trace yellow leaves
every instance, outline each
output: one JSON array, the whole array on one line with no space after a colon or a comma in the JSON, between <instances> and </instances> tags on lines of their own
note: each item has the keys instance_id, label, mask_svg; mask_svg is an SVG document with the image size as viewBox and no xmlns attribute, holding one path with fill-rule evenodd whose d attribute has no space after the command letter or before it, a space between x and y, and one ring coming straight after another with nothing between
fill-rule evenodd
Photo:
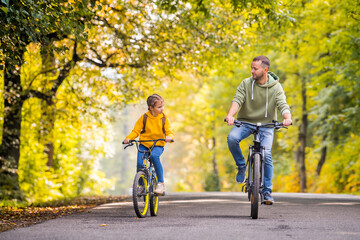
<instances>
[{"instance_id":1,"label":"yellow leaves","mask_svg":"<svg viewBox=\"0 0 360 240\"><path fill-rule=\"evenodd\" d=\"M256 15L260 13L260 10L257 8L252 8L251 13L255 15Z\"/></svg>"}]
</instances>

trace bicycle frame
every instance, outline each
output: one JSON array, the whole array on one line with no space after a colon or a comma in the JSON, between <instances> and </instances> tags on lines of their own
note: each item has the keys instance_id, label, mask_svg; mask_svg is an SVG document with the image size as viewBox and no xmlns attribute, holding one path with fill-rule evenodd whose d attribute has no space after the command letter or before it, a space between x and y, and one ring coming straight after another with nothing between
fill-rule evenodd
<instances>
[{"instance_id":1,"label":"bicycle frame","mask_svg":"<svg viewBox=\"0 0 360 240\"><path fill-rule=\"evenodd\" d=\"M151 195L155 194L153 192L153 191L150 192L150 187L152 182L155 175L154 174L155 170L154 169L153 163L150 159L152 151L158 141L165 141L165 139L158 139L154 140L130 140L128 145L123 149L125 149L130 146L132 146L135 142L138 151L145 154L142 156L143 164L142 168L137 171L143 171L145 174L147 178L148 183L146 191L144 194L149 193L149 191ZM142 142L154 142L152 146L146 150L140 150L139 145ZM150 166L147 164L150 163Z\"/></svg>"},{"instance_id":2,"label":"bicycle frame","mask_svg":"<svg viewBox=\"0 0 360 240\"><path fill-rule=\"evenodd\" d=\"M286 128L280 123L274 120L273 123L263 124L259 123L255 124L247 122L235 120L234 122L235 126L239 127L242 125L247 125L251 126L256 127L251 134L254 136L253 145L249 145L249 155L247 160L248 172L248 177L245 184L242 189L244 191L248 193L249 202L252 193L253 185L252 179L253 179L252 173L251 169L253 165L254 157L258 153L260 157L260 180L259 193L261 197L261 202L263 202L262 190L264 187L265 157L265 147L261 146L260 135L260 128L270 127L274 127L275 129Z\"/></svg>"},{"instance_id":3,"label":"bicycle frame","mask_svg":"<svg viewBox=\"0 0 360 240\"><path fill-rule=\"evenodd\" d=\"M253 165L254 158L255 154L259 154L260 156L260 184L259 189L262 199L262 195L261 192L264 186L264 168L265 164L264 163L265 149L261 144L259 131L261 126L257 126L255 130L253 132L254 139L253 141L254 145L250 145L249 148L249 155L247 160L248 172L248 176L246 184L246 191L244 192L248 192L248 194L249 202L252 193L253 185L252 179L253 179L251 168Z\"/></svg>"},{"instance_id":4,"label":"bicycle frame","mask_svg":"<svg viewBox=\"0 0 360 240\"><path fill-rule=\"evenodd\" d=\"M130 140L128 144L125 148L132 146L135 142L138 151L144 154L142 158L143 162L142 168L138 169L134 179L133 186L133 202L134 208L136 215L140 218L144 218L147 214L149 204L151 216L157 216L158 204L159 203L158 196L160 195L153 193L157 183L157 180L153 163L150 158L153 149L158 141L165 141L165 139L158 139L156 140ZM142 142L154 142L152 146L146 150L140 150L139 145ZM144 187L141 189L142 185Z\"/></svg>"},{"instance_id":5,"label":"bicycle frame","mask_svg":"<svg viewBox=\"0 0 360 240\"><path fill-rule=\"evenodd\" d=\"M254 138L253 143L255 144L249 146L249 155L246 164L248 168L248 177L245 182L245 185L243 185L242 190L248 193L248 198L251 203L251 216L254 220L258 218L258 212L259 194L261 198L261 204L272 204L272 202L264 201L264 197L262 193L264 186L265 160L265 147L261 146L260 133L260 127L272 127L276 129L285 128L282 123L280 123L274 120L272 123L263 124L259 123L255 124L236 120L235 119L234 123L236 127L240 127L242 125L248 125L256 128L252 132Z\"/></svg>"}]
</instances>

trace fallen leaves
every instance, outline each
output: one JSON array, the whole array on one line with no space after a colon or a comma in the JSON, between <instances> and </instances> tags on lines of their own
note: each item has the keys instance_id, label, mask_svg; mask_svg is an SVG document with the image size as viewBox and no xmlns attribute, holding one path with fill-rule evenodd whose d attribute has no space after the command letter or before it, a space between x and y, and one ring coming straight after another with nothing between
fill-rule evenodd
<instances>
[{"instance_id":1,"label":"fallen leaves","mask_svg":"<svg viewBox=\"0 0 360 240\"><path fill-rule=\"evenodd\" d=\"M0 232L6 231L15 228L20 227L24 227L41 222L59 217L81 212L94 207L101 204L113 202L119 202L124 201L125 197L123 196L105 196L103 197L80 197L75 199L69 200L56 201L48 203L44 203L39 206L33 206L21 208L11 207L0 207ZM105 223L99 226L107 226Z\"/></svg>"}]
</instances>

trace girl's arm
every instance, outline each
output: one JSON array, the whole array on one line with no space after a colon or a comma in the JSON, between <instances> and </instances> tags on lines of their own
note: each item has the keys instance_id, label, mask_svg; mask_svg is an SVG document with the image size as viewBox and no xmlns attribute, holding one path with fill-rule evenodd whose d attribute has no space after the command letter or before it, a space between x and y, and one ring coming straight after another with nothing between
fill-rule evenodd
<instances>
[{"instance_id":1,"label":"girl's arm","mask_svg":"<svg viewBox=\"0 0 360 240\"><path fill-rule=\"evenodd\" d=\"M125 142L127 138L127 140L132 140L136 138L140 135L141 131L143 128L143 116L142 114L140 118L139 118L135 124L134 128L130 134L125 138L124 142Z\"/></svg>"},{"instance_id":2,"label":"girl's arm","mask_svg":"<svg viewBox=\"0 0 360 240\"><path fill-rule=\"evenodd\" d=\"M169 118L166 118L165 125L164 124L165 132L165 136L166 142L170 142L175 137L173 132L170 129L170 123L168 119Z\"/></svg>"}]
</instances>

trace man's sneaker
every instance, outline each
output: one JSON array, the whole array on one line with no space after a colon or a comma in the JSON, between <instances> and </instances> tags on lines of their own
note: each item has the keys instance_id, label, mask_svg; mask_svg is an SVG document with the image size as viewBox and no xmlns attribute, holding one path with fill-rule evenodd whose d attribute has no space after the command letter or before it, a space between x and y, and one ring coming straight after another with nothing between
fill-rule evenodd
<instances>
[{"instance_id":1,"label":"man's sneaker","mask_svg":"<svg viewBox=\"0 0 360 240\"><path fill-rule=\"evenodd\" d=\"M154 192L155 194L160 195L165 195L165 187L164 183L158 183Z\"/></svg>"},{"instance_id":2,"label":"man's sneaker","mask_svg":"<svg viewBox=\"0 0 360 240\"><path fill-rule=\"evenodd\" d=\"M244 183L245 181L245 179L246 167L238 167L238 172L236 176L236 182L239 183Z\"/></svg>"},{"instance_id":3,"label":"man's sneaker","mask_svg":"<svg viewBox=\"0 0 360 240\"><path fill-rule=\"evenodd\" d=\"M272 205L274 202L274 200L271 195L270 192L265 192L263 195L263 202L261 203L268 205Z\"/></svg>"}]
</instances>

